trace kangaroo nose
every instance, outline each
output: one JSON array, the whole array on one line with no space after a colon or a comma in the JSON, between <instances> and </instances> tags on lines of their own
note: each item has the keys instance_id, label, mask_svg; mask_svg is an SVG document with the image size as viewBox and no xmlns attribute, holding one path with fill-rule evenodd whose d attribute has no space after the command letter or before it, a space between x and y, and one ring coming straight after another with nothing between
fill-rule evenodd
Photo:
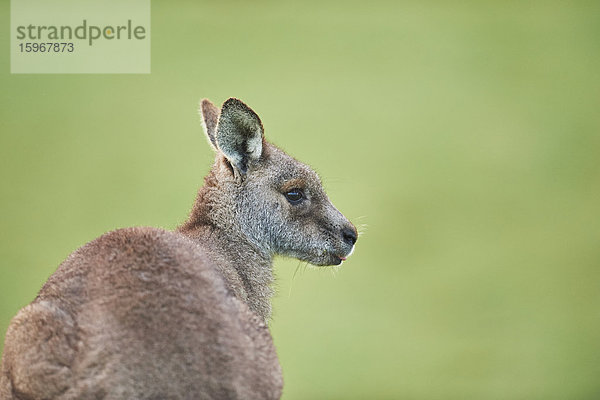
<instances>
[{"instance_id":1,"label":"kangaroo nose","mask_svg":"<svg viewBox=\"0 0 600 400\"><path fill-rule=\"evenodd\" d=\"M357 234L355 229L348 227L342 228L342 232L343 240L350 245L353 246L357 240Z\"/></svg>"}]
</instances>

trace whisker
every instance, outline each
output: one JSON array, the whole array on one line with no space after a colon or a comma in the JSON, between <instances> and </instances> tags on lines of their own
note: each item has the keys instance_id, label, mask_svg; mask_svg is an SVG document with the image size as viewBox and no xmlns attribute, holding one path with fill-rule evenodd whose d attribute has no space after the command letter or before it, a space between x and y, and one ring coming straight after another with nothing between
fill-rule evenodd
<instances>
[{"instance_id":1,"label":"whisker","mask_svg":"<svg viewBox=\"0 0 600 400\"><path fill-rule=\"evenodd\" d=\"M360 235L364 235L365 233L368 229L368 224L363 222L363 223L358 222L354 224L359 234ZM355 220L359 220L359 221L364 219L368 217L366 216L362 215L364 216L359 216L352 219Z\"/></svg>"},{"instance_id":2,"label":"whisker","mask_svg":"<svg viewBox=\"0 0 600 400\"><path fill-rule=\"evenodd\" d=\"M333 266L330 268L331 274L334 279L338 277L337 276L339 272L341 269L341 265L342 264Z\"/></svg>"},{"instance_id":3,"label":"whisker","mask_svg":"<svg viewBox=\"0 0 600 400\"><path fill-rule=\"evenodd\" d=\"M302 263L303 262L299 260L298 264L294 272L290 285L289 293L288 294L288 298L291 298L292 289L294 281Z\"/></svg>"},{"instance_id":4,"label":"whisker","mask_svg":"<svg viewBox=\"0 0 600 400\"><path fill-rule=\"evenodd\" d=\"M364 223L362 224L357 224L355 225L359 235L360 236L364 235L366 233L368 229L368 225Z\"/></svg>"}]
</instances>

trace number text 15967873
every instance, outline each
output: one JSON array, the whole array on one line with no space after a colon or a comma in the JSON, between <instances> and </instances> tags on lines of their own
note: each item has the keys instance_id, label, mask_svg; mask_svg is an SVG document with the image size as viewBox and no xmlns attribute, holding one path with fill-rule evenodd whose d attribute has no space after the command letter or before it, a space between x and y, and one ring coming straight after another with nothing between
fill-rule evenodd
<instances>
[{"instance_id":1,"label":"number text 15967873","mask_svg":"<svg viewBox=\"0 0 600 400\"><path fill-rule=\"evenodd\" d=\"M71 42L40 42L42 43L34 42L19 43L20 53L53 53L74 52L74 44Z\"/></svg>"}]
</instances>

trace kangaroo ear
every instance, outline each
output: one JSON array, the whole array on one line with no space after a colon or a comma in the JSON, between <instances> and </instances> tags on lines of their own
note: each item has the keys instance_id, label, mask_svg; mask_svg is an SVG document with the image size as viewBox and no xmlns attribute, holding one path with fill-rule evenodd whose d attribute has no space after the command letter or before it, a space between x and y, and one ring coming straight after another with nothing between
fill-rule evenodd
<instances>
[{"instance_id":1,"label":"kangaroo ear","mask_svg":"<svg viewBox=\"0 0 600 400\"><path fill-rule=\"evenodd\" d=\"M245 104L239 100L234 98L229 98L222 106L216 129L216 140L217 146L235 168L243 174L245 174L251 161L255 161L259 159L262 153L263 127L259 117L256 113Z\"/></svg>"},{"instance_id":2,"label":"kangaroo ear","mask_svg":"<svg viewBox=\"0 0 600 400\"><path fill-rule=\"evenodd\" d=\"M219 109L211 102L207 99L203 99L200 104L200 108L201 122L205 133L208 139L212 146L216 150L217 148L217 144L215 135L216 131L217 122L219 117Z\"/></svg>"}]
</instances>

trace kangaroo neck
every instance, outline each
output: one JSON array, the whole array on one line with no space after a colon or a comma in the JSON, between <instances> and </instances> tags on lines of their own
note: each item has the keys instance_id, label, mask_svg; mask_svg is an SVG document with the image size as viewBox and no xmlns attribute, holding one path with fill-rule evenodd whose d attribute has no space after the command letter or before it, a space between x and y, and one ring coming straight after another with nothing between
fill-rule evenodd
<instances>
[{"instance_id":1,"label":"kangaroo neck","mask_svg":"<svg viewBox=\"0 0 600 400\"><path fill-rule=\"evenodd\" d=\"M199 244L209 258L220 271L233 294L240 300L246 303L250 309L259 315L266 321L271 317L271 305L270 300L273 294L272 256L262 251L242 235L233 233L212 225L203 225L192 228L188 225L184 225L177 230Z\"/></svg>"}]
</instances>

